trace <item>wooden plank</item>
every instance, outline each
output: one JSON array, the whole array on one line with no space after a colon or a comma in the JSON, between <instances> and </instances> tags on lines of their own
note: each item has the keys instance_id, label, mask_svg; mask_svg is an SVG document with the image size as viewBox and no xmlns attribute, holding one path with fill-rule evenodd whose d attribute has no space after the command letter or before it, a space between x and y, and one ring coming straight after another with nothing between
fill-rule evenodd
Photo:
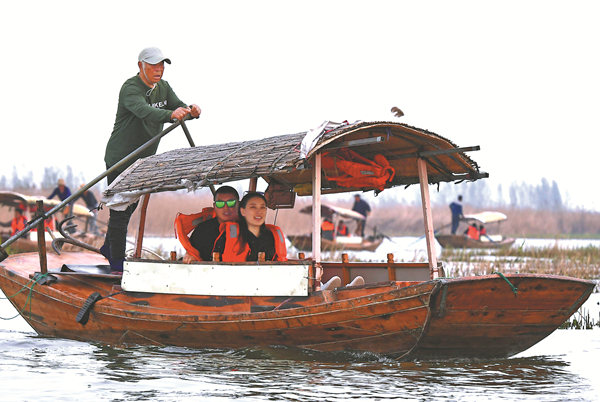
<instances>
[{"instance_id":1,"label":"wooden plank","mask_svg":"<svg viewBox=\"0 0 600 402\"><path fill-rule=\"evenodd\" d=\"M435 248L435 234L433 226L432 214L430 202L426 161L420 158L417 161L420 185L423 213L424 217L425 235L427 247L428 260L431 274L431 279L435 279L439 277L437 260Z\"/></svg>"},{"instance_id":2,"label":"wooden plank","mask_svg":"<svg viewBox=\"0 0 600 402\"><path fill-rule=\"evenodd\" d=\"M44 218L37 224L37 239L39 259L41 273L43 274L47 273L47 256L46 252L45 231ZM44 212L44 204L43 200L37 200L36 203L38 214L41 216ZM51 216L50 219L54 219Z\"/></svg>"},{"instance_id":3,"label":"wooden plank","mask_svg":"<svg viewBox=\"0 0 600 402\"><path fill-rule=\"evenodd\" d=\"M313 258L318 264L321 260L321 237L320 233L321 223L321 152L314 155L313 164L313 169L312 188L313 192L312 207L312 248Z\"/></svg>"},{"instance_id":4,"label":"wooden plank","mask_svg":"<svg viewBox=\"0 0 600 402\"><path fill-rule=\"evenodd\" d=\"M160 262L153 262L125 261L121 286L125 291L170 294L199 295L234 296L308 296L308 284L309 268L308 264L294 265L208 265L186 264L167 264Z\"/></svg>"},{"instance_id":5,"label":"wooden plank","mask_svg":"<svg viewBox=\"0 0 600 402\"><path fill-rule=\"evenodd\" d=\"M138 230L136 237L135 251L134 256L136 259L141 257L142 246L145 227L146 214L150 196L150 193L143 195L142 200Z\"/></svg>"}]
</instances>

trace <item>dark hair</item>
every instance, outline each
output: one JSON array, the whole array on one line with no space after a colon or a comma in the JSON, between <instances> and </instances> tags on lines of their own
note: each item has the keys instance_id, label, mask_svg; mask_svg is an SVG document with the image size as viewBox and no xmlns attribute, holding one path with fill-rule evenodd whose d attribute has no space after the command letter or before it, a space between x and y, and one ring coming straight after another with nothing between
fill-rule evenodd
<instances>
[{"instance_id":1,"label":"dark hair","mask_svg":"<svg viewBox=\"0 0 600 402\"><path fill-rule=\"evenodd\" d=\"M240 229L240 241L243 246L247 243L248 233L249 231L246 220L240 213L238 217L238 225ZM262 193L256 192L247 192L241 200L239 204L239 208L245 208L249 200L253 198L260 198L265 201L266 205L267 201L265 197ZM265 228L264 222L260 229L261 233Z\"/></svg>"},{"instance_id":2,"label":"dark hair","mask_svg":"<svg viewBox=\"0 0 600 402\"><path fill-rule=\"evenodd\" d=\"M239 194L236 189L230 186L227 185L219 187L220 188L215 191L214 198L215 202L216 200L217 195L222 194L228 194L236 196L236 200L239 200Z\"/></svg>"}]
</instances>

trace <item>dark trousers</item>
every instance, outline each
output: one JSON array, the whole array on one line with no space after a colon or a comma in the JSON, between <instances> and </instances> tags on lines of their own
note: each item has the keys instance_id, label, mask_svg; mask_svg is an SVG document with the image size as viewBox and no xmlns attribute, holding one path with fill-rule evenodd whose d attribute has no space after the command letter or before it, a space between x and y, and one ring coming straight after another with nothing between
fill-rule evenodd
<instances>
[{"instance_id":1,"label":"dark trousers","mask_svg":"<svg viewBox=\"0 0 600 402\"><path fill-rule=\"evenodd\" d=\"M364 233L366 222L366 216L364 220L357 220L356 225L355 234L359 236L364 237Z\"/></svg>"},{"instance_id":2,"label":"dark trousers","mask_svg":"<svg viewBox=\"0 0 600 402\"><path fill-rule=\"evenodd\" d=\"M130 219L138 204L137 202L130 205L123 211L119 211L111 209L109 211L109 221L104 244L108 246L110 251L111 259L115 261L123 261L125 258L126 244L127 230ZM108 185L122 172L115 172L107 176Z\"/></svg>"},{"instance_id":3,"label":"dark trousers","mask_svg":"<svg viewBox=\"0 0 600 402\"><path fill-rule=\"evenodd\" d=\"M126 244L127 230L130 219L138 204L137 202L128 206L126 210L120 211L109 209L109 219L107 231L106 233L105 244L108 243L112 260L117 261L121 261L125 259Z\"/></svg>"},{"instance_id":4,"label":"dark trousers","mask_svg":"<svg viewBox=\"0 0 600 402\"><path fill-rule=\"evenodd\" d=\"M460 216L456 215L452 215L451 228L451 232L452 234L456 234L457 229L460 221Z\"/></svg>"}]
</instances>

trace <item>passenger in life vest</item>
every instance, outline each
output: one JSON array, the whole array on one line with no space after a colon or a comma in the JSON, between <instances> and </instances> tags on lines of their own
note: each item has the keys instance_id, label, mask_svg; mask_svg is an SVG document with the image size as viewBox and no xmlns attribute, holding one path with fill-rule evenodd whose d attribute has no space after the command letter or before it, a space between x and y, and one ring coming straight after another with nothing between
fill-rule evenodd
<instances>
[{"instance_id":1,"label":"passenger in life vest","mask_svg":"<svg viewBox=\"0 0 600 402\"><path fill-rule=\"evenodd\" d=\"M221 186L216 191L214 195L213 208L204 208L202 212L197 214L189 215L178 214L175 224L176 228L176 234L181 243L186 250L186 253L183 258L183 262L188 263L195 261L212 261L212 254L215 242L220 233L220 225L226 222L236 222L238 218L238 211L239 195L235 188L228 186ZM193 230L189 238L187 236Z\"/></svg>"},{"instance_id":2,"label":"passenger in life vest","mask_svg":"<svg viewBox=\"0 0 600 402\"><path fill-rule=\"evenodd\" d=\"M18 232L24 229L27 223L27 220L23 214L23 210L19 208L15 208L14 217L11 222L11 236L15 235Z\"/></svg>"},{"instance_id":3,"label":"passenger in life vest","mask_svg":"<svg viewBox=\"0 0 600 402\"><path fill-rule=\"evenodd\" d=\"M324 219L321 225L321 237L328 240L333 240L334 238L334 233L335 227L333 223L330 219L331 218L324 218Z\"/></svg>"},{"instance_id":4,"label":"passenger in life vest","mask_svg":"<svg viewBox=\"0 0 600 402\"><path fill-rule=\"evenodd\" d=\"M465 230L465 234L470 238L475 240L479 240L479 235L480 237L479 231L476 224L474 223L473 223Z\"/></svg>"},{"instance_id":5,"label":"passenger in life vest","mask_svg":"<svg viewBox=\"0 0 600 402\"><path fill-rule=\"evenodd\" d=\"M494 242L493 241L487 234L487 231L485 227L484 227L482 223L479 227L479 239L481 240Z\"/></svg>"},{"instance_id":6,"label":"passenger in life vest","mask_svg":"<svg viewBox=\"0 0 600 402\"><path fill-rule=\"evenodd\" d=\"M228 262L258 261L258 252L265 252L265 261L287 261L287 252L283 233L279 227L265 224L267 209L267 201L262 193L250 192L240 200L239 212L240 216L237 222L227 222L221 225L221 233L215 243L214 252L220 252L223 262Z\"/></svg>"},{"instance_id":7,"label":"passenger in life vest","mask_svg":"<svg viewBox=\"0 0 600 402\"><path fill-rule=\"evenodd\" d=\"M337 236L347 236L349 235L349 231L347 226L344 221L340 220L338 224L337 231Z\"/></svg>"}]
</instances>

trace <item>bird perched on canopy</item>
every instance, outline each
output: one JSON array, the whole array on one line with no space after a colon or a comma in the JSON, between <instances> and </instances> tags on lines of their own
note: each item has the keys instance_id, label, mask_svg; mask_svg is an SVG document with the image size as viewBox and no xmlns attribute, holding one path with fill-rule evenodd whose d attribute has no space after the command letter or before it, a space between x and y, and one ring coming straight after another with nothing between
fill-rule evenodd
<instances>
[{"instance_id":1,"label":"bird perched on canopy","mask_svg":"<svg viewBox=\"0 0 600 402\"><path fill-rule=\"evenodd\" d=\"M395 106L391 108L391 112L397 117L401 117L405 114L397 107Z\"/></svg>"}]
</instances>

